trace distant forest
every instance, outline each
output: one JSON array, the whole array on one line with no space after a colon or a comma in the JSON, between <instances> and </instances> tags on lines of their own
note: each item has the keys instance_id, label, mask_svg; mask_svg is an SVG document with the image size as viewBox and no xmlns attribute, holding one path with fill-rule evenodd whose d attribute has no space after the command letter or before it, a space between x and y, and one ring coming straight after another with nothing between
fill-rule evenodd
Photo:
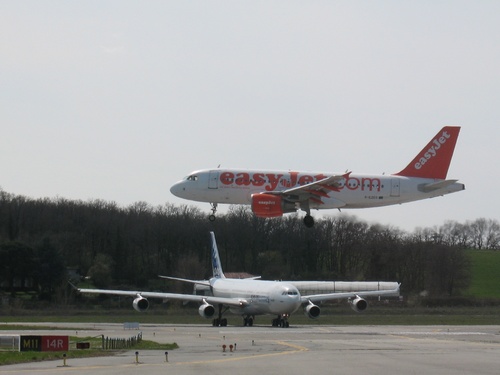
<instances>
[{"instance_id":1,"label":"distant forest","mask_svg":"<svg viewBox=\"0 0 500 375\"><path fill-rule=\"evenodd\" d=\"M138 202L126 207L100 200L78 201L56 198L33 199L0 191L0 295L10 296L31 291L36 299L58 301L64 298L68 277L78 282L80 277L87 277L95 287L134 288L157 290L165 289L164 282L157 279L159 274L199 279L211 277L209 250L209 231L215 232L225 272L246 272L266 279L303 280L377 280L401 282L403 295L425 293L431 296L456 296L470 284L470 265L464 249L500 249L500 226L497 221L483 218L464 223L449 221L438 227L417 229L412 233L376 224L368 224L344 213L316 220L314 228L306 228L297 214L271 219L256 218L245 206L232 206L227 214L218 216L215 222L208 221L206 213L192 206L167 204L154 207L145 202Z\"/></svg>"}]
</instances>

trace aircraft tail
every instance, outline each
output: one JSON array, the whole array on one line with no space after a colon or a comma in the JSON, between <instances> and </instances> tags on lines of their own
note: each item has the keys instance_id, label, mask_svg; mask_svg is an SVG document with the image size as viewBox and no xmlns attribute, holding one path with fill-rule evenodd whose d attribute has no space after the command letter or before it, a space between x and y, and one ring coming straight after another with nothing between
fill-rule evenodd
<instances>
[{"instance_id":1,"label":"aircraft tail","mask_svg":"<svg viewBox=\"0 0 500 375\"><path fill-rule=\"evenodd\" d=\"M213 277L216 278L225 278L224 273L223 273L221 264L218 250L214 232L210 232L211 240L211 253L212 263Z\"/></svg>"},{"instance_id":2,"label":"aircraft tail","mask_svg":"<svg viewBox=\"0 0 500 375\"><path fill-rule=\"evenodd\" d=\"M410 177L415 177L441 179L446 179L447 174L451 161L458 136L461 128L457 126L447 126L442 128L409 164L407 167L395 175Z\"/></svg>"}]
</instances>

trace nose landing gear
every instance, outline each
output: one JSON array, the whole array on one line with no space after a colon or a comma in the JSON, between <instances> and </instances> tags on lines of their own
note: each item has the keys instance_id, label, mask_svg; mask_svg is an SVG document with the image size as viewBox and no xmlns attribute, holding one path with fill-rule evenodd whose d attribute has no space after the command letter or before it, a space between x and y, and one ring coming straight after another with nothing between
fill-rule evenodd
<instances>
[{"instance_id":1,"label":"nose landing gear","mask_svg":"<svg viewBox=\"0 0 500 375\"><path fill-rule=\"evenodd\" d=\"M279 315L277 318L272 320L272 326L275 327L288 328L289 326L288 318L289 316L285 314L286 315Z\"/></svg>"},{"instance_id":2,"label":"nose landing gear","mask_svg":"<svg viewBox=\"0 0 500 375\"><path fill-rule=\"evenodd\" d=\"M216 219L215 214L216 213L218 204L216 203L210 203L212 208L211 207L212 214L209 215L209 221L213 222Z\"/></svg>"}]
</instances>

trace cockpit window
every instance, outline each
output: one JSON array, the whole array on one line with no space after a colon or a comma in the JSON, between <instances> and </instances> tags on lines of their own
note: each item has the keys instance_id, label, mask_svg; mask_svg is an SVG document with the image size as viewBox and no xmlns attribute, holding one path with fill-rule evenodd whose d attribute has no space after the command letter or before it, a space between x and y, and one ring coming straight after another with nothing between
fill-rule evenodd
<instances>
[{"instance_id":1,"label":"cockpit window","mask_svg":"<svg viewBox=\"0 0 500 375\"><path fill-rule=\"evenodd\" d=\"M196 175L191 175L187 177L186 180L189 181L196 181L198 180L198 176Z\"/></svg>"},{"instance_id":2,"label":"cockpit window","mask_svg":"<svg viewBox=\"0 0 500 375\"><path fill-rule=\"evenodd\" d=\"M287 291L285 291L281 294L283 295L287 295L291 296L294 295L298 295L298 292L297 291L289 290Z\"/></svg>"}]
</instances>

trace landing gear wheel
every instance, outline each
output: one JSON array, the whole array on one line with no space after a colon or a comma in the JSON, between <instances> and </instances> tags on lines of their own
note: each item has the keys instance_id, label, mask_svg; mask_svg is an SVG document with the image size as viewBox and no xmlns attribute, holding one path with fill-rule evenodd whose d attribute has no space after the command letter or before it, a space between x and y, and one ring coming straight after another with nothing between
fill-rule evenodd
<instances>
[{"instance_id":1,"label":"landing gear wheel","mask_svg":"<svg viewBox=\"0 0 500 375\"><path fill-rule=\"evenodd\" d=\"M218 204L216 203L211 203L211 205L212 209L211 207L212 214L209 215L209 221L213 222L216 219L215 214L216 213Z\"/></svg>"},{"instance_id":2,"label":"landing gear wheel","mask_svg":"<svg viewBox=\"0 0 500 375\"><path fill-rule=\"evenodd\" d=\"M213 319L212 324L215 327L226 327L227 325L227 319L223 319L215 318L217 319Z\"/></svg>"},{"instance_id":3,"label":"landing gear wheel","mask_svg":"<svg viewBox=\"0 0 500 375\"><path fill-rule=\"evenodd\" d=\"M313 227L314 225L314 219L311 215L307 214L304 218L303 221L306 227L309 228Z\"/></svg>"},{"instance_id":4,"label":"landing gear wheel","mask_svg":"<svg viewBox=\"0 0 500 375\"><path fill-rule=\"evenodd\" d=\"M223 311L223 306L224 305L220 304L218 306L218 317L213 319L212 324L215 327L226 327L227 325L227 320L226 318L222 318L223 313L227 311L228 309L227 307L226 310Z\"/></svg>"},{"instance_id":5,"label":"landing gear wheel","mask_svg":"<svg viewBox=\"0 0 500 375\"><path fill-rule=\"evenodd\" d=\"M278 316L277 318L272 320L272 326L274 327L289 328L289 326L288 317L286 317Z\"/></svg>"}]
</instances>

